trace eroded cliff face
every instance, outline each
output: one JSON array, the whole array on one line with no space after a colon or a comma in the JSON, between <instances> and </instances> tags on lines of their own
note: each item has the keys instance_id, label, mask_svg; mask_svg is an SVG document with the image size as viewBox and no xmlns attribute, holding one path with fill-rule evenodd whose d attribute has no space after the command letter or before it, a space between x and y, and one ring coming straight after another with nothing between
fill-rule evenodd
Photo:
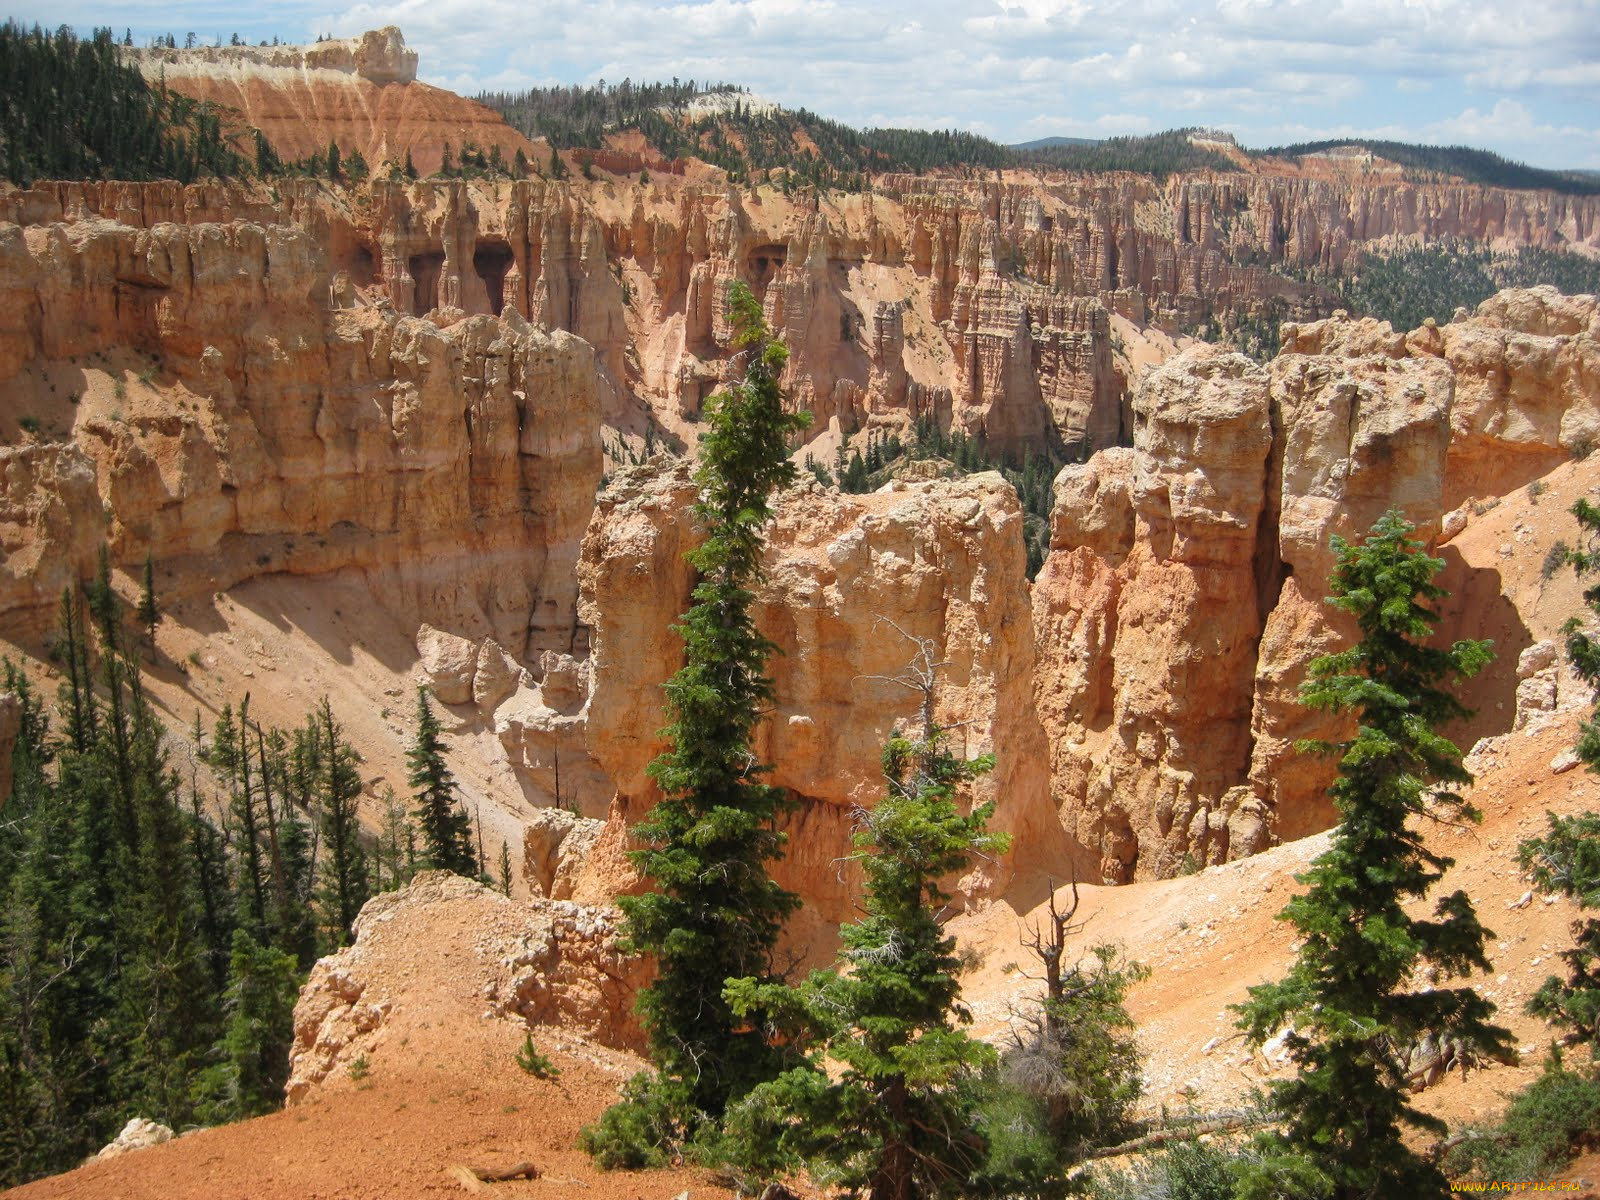
<instances>
[{"instance_id":1,"label":"eroded cliff face","mask_svg":"<svg viewBox=\"0 0 1600 1200\"><path fill-rule=\"evenodd\" d=\"M790 845L774 876L806 897L811 917L832 924L847 919L860 879L848 863L854 808L873 806L882 794L881 749L893 730L914 725L919 699L907 672L924 638L942 666L935 693L934 717L966 757L994 752L998 766L971 789L976 802L995 801L994 827L1015 835L1012 855L978 864L961 889L970 896L996 893L1021 869L1070 871L1073 855L1050 803L1043 728L1035 716L1030 687L1034 666L1018 507L1014 491L995 474L961 480L899 484L871 496L847 497L809 483L783 494L765 554L765 577L757 589L756 624L781 650L768 664L778 700L760 729L755 750L774 766L768 781L794 791L801 805L789 823ZM592 684L586 704L588 754L616 788L611 843L660 796L645 769L664 746L661 684L682 664L682 643L669 626L688 603L692 580L681 556L698 538L689 509L696 495L685 464L662 462L624 472L601 497L580 564L580 613L592 630ZM617 872L603 832L597 871Z\"/></svg>"},{"instance_id":2,"label":"eroded cliff face","mask_svg":"<svg viewBox=\"0 0 1600 1200\"><path fill-rule=\"evenodd\" d=\"M243 123L261 131L285 163L325 153L330 143L337 144L346 159L356 149L374 170L387 159L400 164L408 154L419 173L430 174L439 168L445 148L474 144L486 152L496 146L508 165L519 150L542 161L549 158L487 106L416 80L418 53L407 48L400 29L390 26L347 39L331 39L304 46L294 45L127 49L121 52L150 82L238 113Z\"/></svg>"},{"instance_id":3,"label":"eroded cliff face","mask_svg":"<svg viewBox=\"0 0 1600 1200\"><path fill-rule=\"evenodd\" d=\"M1330 763L1292 751L1297 739L1339 736L1345 725L1299 706L1297 693L1311 659L1347 644L1354 631L1323 603L1335 559L1331 538L1357 539L1388 509L1399 508L1427 543L1439 539L1447 511L1460 497L1502 495L1592 442L1600 412L1596 299L1535 290L1501 293L1470 318L1401 335L1382 323L1342 318L1284 328L1284 352L1265 368L1208 347L1181 353L1145 378L1134 395L1134 446L1102 452L1058 476L1051 553L1033 591L1037 707L1052 749L1052 782L1067 830L1098 853L1102 877L1117 882L1235 858L1326 828L1334 818L1323 794L1333 774Z\"/></svg>"},{"instance_id":4,"label":"eroded cliff face","mask_svg":"<svg viewBox=\"0 0 1600 1200\"><path fill-rule=\"evenodd\" d=\"M528 799L555 799L612 823L593 837L593 871L558 863L548 884L589 899L627 885L626 827L654 798L644 767L659 750L660 690L680 652L668 626L686 604L693 487L683 467L622 476L597 500L603 428L624 429L644 412L684 437L727 361L722 285L745 278L794 352L789 385L836 432L926 415L1016 447L1047 441L1096 454L1060 473L1050 559L1029 593L1015 497L999 477L915 484L857 499L813 489L784 499L760 596L763 628L788 653L773 664L782 706L762 732L777 782L803 796L787 878L827 921L847 917L849 808L879 794L878 746L911 706L890 680L911 656L901 633L932 639L947 662L939 713L1001 764L985 785L1017 849L967 882L968 893L991 893L1020 869L1131 879L1238 856L1327 825L1326 767L1288 751L1319 728L1294 702L1308 660L1346 636L1324 613L1331 535L1355 536L1395 505L1432 538L1464 500L1514 488L1600 438L1596 303L1543 290L1502 294L1471 318L1404 334L1344 317L1286 325L1283 354L1267 367L1210 347L1191 348L1125 391L1109 349L1108 314L1208 286L1242 304L1289 285L1248 264L1244 214L1277 203L1292 227L1314 228L1338 197L1315 180L1238 182L1246 194L1118 185L903 182L871 196L790 196L669 183L383 184L351 199L296 183L278 197L221 187L65 183L0 193L0 425L16 443L0 450L0 633L36 638L50 626L60 589L89 575L100 541L130 570L152 555L164 595L208 595L262 574L356 573L417 632L417 662L465 727L488 731ZM1409 206L1372 197L1364 231L1404 232L1422 204L1434 233L1467 217L1592 238L1581 204L1531 197L1482 215L1457 192L1417 190Z\"/></svg>"},{"instance_id":5,"label":"eroded cliff face","mask_svg":"<svg viewBox=\"0 0 1600 1200\"><path fill-rule=\"evenodd\" d=\"M0 382L16 408L43 415L41 435L0 449L0 619L13 633L47 627L61 587L90 573L98 544L108 543L114 563L158 562L163 593L176 597L220 590L258 574L363 571L401 612L512 648L520 658L573 647L576 554L600 471L599 404L592 351L569 333L537 331L513 312L440 324L399 315L389 305L342 306L321 244L299 227L242 220L135 226L101 218L26 227L0 226L0 271L11 300L0 339Z\"/></svg>"}]
</instances>

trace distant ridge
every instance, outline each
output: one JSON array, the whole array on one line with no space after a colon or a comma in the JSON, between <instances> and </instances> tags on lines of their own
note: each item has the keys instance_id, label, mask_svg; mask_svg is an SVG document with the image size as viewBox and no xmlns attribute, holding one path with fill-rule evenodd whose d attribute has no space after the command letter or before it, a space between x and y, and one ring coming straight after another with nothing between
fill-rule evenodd
<instances>
[{"instance_id":1,"label":"distant ridge","mask_svg":"<svg viewBox=\"0 0 1600 1200\"><path fill-rule=\"evenodd\" d=\"M1007 149L1024 152L1063 146L1092 146L1100 144L1100 139L1060 136L1051 136L1018 143L1010 144Z\"/></svg>"},{"instance_id":2,"label":"distant ridge","mask_svg":"<svg viewBox=\"0 0 1600 1200\"><path fill-rule=\"evenodd\" d=\"M1549 190L1570 194L1600 194L1600 172L1547 170L1526 165L1491 152L1464 146L1437 146L1358 138L1339 138L1250 151L1252 158L1273 157L1296 159L1351 147L1358 147L1411 171L1454 176L1468 182L1514 189Z\"/></svg>"}]
</instances>

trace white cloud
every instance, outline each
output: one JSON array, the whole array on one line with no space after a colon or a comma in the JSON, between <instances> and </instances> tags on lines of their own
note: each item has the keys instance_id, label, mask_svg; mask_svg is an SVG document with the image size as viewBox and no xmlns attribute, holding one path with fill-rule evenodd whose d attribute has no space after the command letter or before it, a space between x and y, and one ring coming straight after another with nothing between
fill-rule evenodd
<instances>
[{"instance_id":1,"label":"white cloud","mask_svg":"<svg viewBox=\"0 0 1600 1200\"><path fill-rule=\"evenodd\" d=\"M144 33L194 28L205 38L240 26L247 37L354 32L394 22L420 52L422 77L462 91L608 78L732 80L784 102L848 121L989 129L1008 141L1063 131L1092 136L1135 114L1143 129L1195 123L1233 128L1251 145L1286 140L1292 126L1311 138L1386 129L1390 136L1468 141L1543 165L1592 165L1600 122L1600 30L1595 0L1535 0L1509 14L1500 0L996 0L978 6L966 0L544 0L369 0L338 8L335 0L288 0L244 27L241 13L214 0L120 0L118 18ZM18 18L89 27L105 19L103 12L69 13L24 0Z\"/></svg>"}]
</instances>

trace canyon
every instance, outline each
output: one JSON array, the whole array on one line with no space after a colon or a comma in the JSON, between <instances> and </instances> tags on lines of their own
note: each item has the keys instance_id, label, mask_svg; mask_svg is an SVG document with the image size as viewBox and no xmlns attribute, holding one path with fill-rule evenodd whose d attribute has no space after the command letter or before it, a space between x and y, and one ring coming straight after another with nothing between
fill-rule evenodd
<instances>
[{"instance_id":1,"label":"canyon","mask_svg":"<svg viewBox=\"0 0 1600 1200\"><path fill-rule=\"evenodd\" d=\"M782 500L762 592L762 626L784 651L767 743L780 782L803 798L794 879L825 924L847 912L850 884L820 882L848 842L849 808L874 794L877 747L904 712L893 690L863 685L896 673L894 636L933 637L950 665L940 711L1001 763L991 786L1017 854L969 882L974 895L1001 889L1020 866L1122 882L1237 857L1327 826L1326 768L1290 753L1315 728L1293 700L1307 660L1343 635L1322 610L1334 535L1354 537L1392 505L1435 540L1447 516L1537 478L1600 435L1595 301L1538 290L1503 294L1470 317L1405 333L1342 314L1283 325L1283 353L1266 365L1198 343L1134 372L1110 336L1116 292L1055 295L1047 317L1021 299L1042 286L1000 273L1001 245L1059 197L1046 186L971 184L965 197L838 197L825 202L670 183L378 183L352 195L302 181L270 197L224 186L53 184L0 195L0 286L8 297L0 358L10 403L0 487L0 620L9 639L46 637L62 587L87 576L101 541L129 573L149 554L170 603L200 602L258 579L357 580L415 647L413 664L494 758L480 778L515 781L520 818L553 799L559 772L573 808L626 825L654 800L642 768L659 749L657 691L679 653L668 627L686 602L693 488L681 460L626 467L651 437L687 443L703 396L727 374L727 327L714 298L730 278L750 281L795 354L787 383L816 420L800 458L868 429L910 435L927 417L1001 445L1074 447L1056 482L1049 555L1035 583L1024 578L1016 494L998 475L895 481L875 496L847 497L810 482ZM1024 258L1039 275L1068 261L1060 222Z\"/></svg>"},{"instance_id":2,"label":"canyon","mask_svg":"<svg viewBox=\"0 0 1600 1200\"><path fill-rule=\"evenodd\" d=\"M788 936L801 957L825 963L861 889L847 858L856 812L881 795L880 746L915 714L901 675L921 643L942 663L934 712L968 757L994 753L997 767L973 787L1013 846L955 882L957 921L997 962L968 987L993 1037L1017 988L995 950L1059 883L1076 879L1147 954L1181 955L1138 906L1293 874L1332 823L1329 764L1294 748L1344 729L1296 701L1311 659L1347 644L1353 630L1325 604L1336 538L1354 539L1395 507L1446 562L1446 636L1495 636L1497 660L1468 694L1479 715L1457 730L1504 800L1501 859L1523 826L1512 773L1543 783L1588 696L1553 648L1578 589L1538 573L1568 504L1600 486L1600 300L1543 287L1507 291L1450 321L1404 331L1342 311L1332 285L1367 249L1456 239L1600 255L1600 199L1374 176L1260 172L1200 176L880 175L863 195L729 183L700 170L591 178L179 184L57 181L0 189L0 643L51 695L58 598L91 576L102 544L130 601L148 558L164 608L148 686L180 749L190 720L252 693L261 719L289 724L328 694L362 755L362 819L376 829L386 787L401 791L414 685L426 684L442 709L463 794L486 843L515 847L515 899L431 874L367 906L356 946L318 964L300 1002L291 1099L311 1106L343 1093L355 1058L391 1062L444 1011L485 1022L471 1056L519 1023L557 1028L589 1093L613 1088L639 1038L626 1004L642 970L616 948L613 897L648 886L628 866L629 830L660 796L645 768L663 747L660 687L683 654L672 626L693 588L693 449L706 397L739 372L722 298L730 281L747 282L792 353L784 390L813 416L797 465L936 426L1017 461L1041 452L1057 462L1046 558L1030 581L1020 496L1001 473L905 459L866 495L845 495L807 470L779 497L755 602L759 628L780 650L757 749L797 802L778 879L805 900ZM485 109L415 81L415 56L391 30L317 46L139 52L141 68L243 113L289 158L338 142L379 164L409 151L425 173L449 142L550 156ZM1264 363L1190 336L1219 319L1283 314L1280 353ZM8 791L16 700L0 695L0 803ZM1168 1082L1208 1068L1185 1043L1154 1070ZM1198 1003L1211 1023L1244 977L1231 974ZM1523 918L1528 938L1552 937L1566 906ZM405 931L456 956L434 975ZM1508 862L1476 868L1489 890Z\"/></svg>"}]
</instances>

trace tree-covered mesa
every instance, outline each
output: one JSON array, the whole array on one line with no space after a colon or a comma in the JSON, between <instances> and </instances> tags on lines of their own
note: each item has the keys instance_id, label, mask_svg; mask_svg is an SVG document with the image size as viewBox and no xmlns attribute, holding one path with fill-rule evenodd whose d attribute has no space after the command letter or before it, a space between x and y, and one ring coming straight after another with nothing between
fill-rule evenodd
<instances>
[{"instance_id":1,"label":"tree-covered mesa","mask_svg":"<svg viewBox=\"0 0 1600 1200\"><path fill-rule=\"evenodd\" d=\"M148 83L137 68L124 64L109 29L99 29L83 40L65 25L53 33L8 21L0 27L0 93L0 176L22 186L38 178L175 179L186 183L205 176L224 178L247 175L253 165L241 147L246 132L231 123L221 109Z\"/></svg>"},{"instance_id":2,"label":"tree-covered mesa","mask_svg":"<svg viewBox=\"0 0 1600 1200\"><path fill-rule=\"evenodd\" d=\"M1311 708L1354 717L1358 728L1345 740L1306 747L1338 758L1338 777L1329 792L1341 817L1330 846L1299 879L1307 888L1280 915L1294 926L1302 947L1284 979L1252 988L1240 1012L1243 1032L1257 1046L1280 1031L1297 1075L1269 1085L1268 1106L1282 1120L1282 1129L1263 1135L1239 1185L1244 1200L1289 1196L1346 1199L1446 1194L1449 1185L1439 1167L1403 1139L1407 1129L1444 1133L1444 1124L1407 1103L1406 1051L1426 1038L1449 1041L1464 1056L1508 1058L1509 1033L1489 1022L1495 1007L1469 986L1442 986L1451 978L1488 968L1485 931L1462 890L1441 897L1430 918L1412 917L1404 906L1427 896L1453 863L1426 846L1418 823L1424 818L1476 822L1479 813L1454 789L1472 782L1457 748L1437 727L1468 714L1447 686L1478 671L1490 658L1489 643L1466 640L1445 648L1428 644L1439 616L1431 606L1445 594L1432 580L1444 563L1427 555L1399 513L1389 512L1359 545L1337 539L1331 603L1353 616L1361 638L1348 650L1314 660L1301 699ZM1437 985L1418 984L1424 969Z\"/></svg>"},{"instance_id":3,"label":"tree-covered mesa","mask_svg":"<svg viewBox=\"0 0 1600 1200\"><path fill-rule=\"evenodd\" d=\"M685 82L636 84L628 79L617 85L539 87L518 93L487 93L477 96L527 136L546 138L555 148L601 149L608 134L623 129L638 129L659 154L668 159L696 157L728 170L734 179L750 180L770 170L781 168L786 185L803 184L864 191L872 174L887 171L919 171L953 167L992 170L1012 164L1012 152L988 139L958 130L855 129L809 111L772 108L732 84Z\"/></svg>"},{"instance_id":4,"label":"tree-covered mesa","mask_svg":"<svg viewBox=\"0 0 1600 1200\"><path fill-rule=\"evenodd\" d=\"M254 717L249 695L224 706L208 732L197 713L187 750L176 754L144 690L140 649L159 607L148 583L139 614L127 612L113 586L105 555L88 589L64 592L53 656L62 679L53 709L22 672L6 661L0 687L21 697L21 726L13 757L14 783L0 818L0 1184L9 1185L74 1166L136 1114L178 1128L257 1115L281 1104L298 989L315 958L350 941L352 920L375 888L403 884L419 866L416 833L394 800L377 840L362 837L356 817L358 757L326 700L293 731L268 727ZM435 736L421 759L441 753Z\"/></svg>"},{"instance_id":5,"label":"tree-covered mesa","mask_svg":"<svg viewBox=\"0 0 1600 1200\"><path fill-rule=\"evenodd\" d=\"M1279 157L1296 159L1354 146L1405 168L1407 178L1420 182L1445 181L1457 178L1484 185L1512 189L1546 190L1579 195L1600 193L1600 180L1580 172L1558 171L1532 167L1485 150L1462 146L1439 146L1361 138L1347 138L1275 147L1250 153L1257 158Z\"/></svg>"}]
</instances>

